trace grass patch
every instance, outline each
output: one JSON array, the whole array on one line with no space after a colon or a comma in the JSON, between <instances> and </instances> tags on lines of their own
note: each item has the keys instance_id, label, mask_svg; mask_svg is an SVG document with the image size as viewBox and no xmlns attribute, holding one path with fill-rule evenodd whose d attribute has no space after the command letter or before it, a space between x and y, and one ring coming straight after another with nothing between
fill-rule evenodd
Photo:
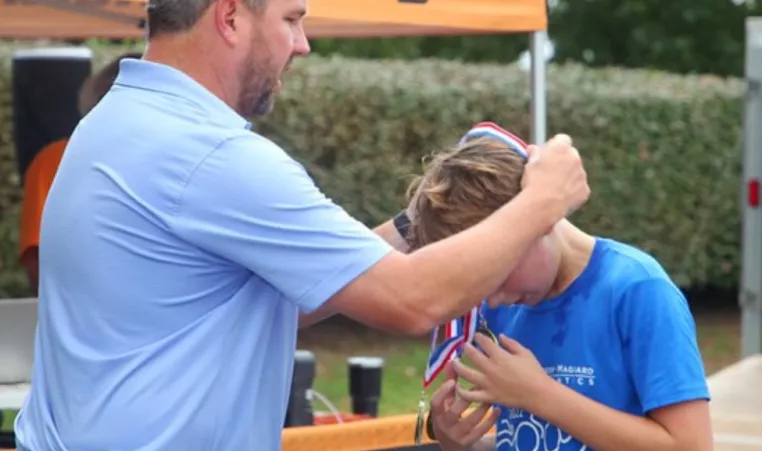
<instances>
[{"instance_id":1,"label":"grass patch","mask_svg":"<svg viewBox=\"0 0 762 451\"><path fill-rule=\"evenodd\" d=\"M13 426L13 422L15 418L17 411L3 411L3 420L1 425L0 423L0 430L7 431L12 430Z\"/></svg>"},{"instance_id":2,"label":"grass patch","mask_svg":"<svg viewBox=\"0 0 762 451\"><path fill-rule=\"evenodd\" d=\"M422 378L425 362L428 356L428 348L421 342L412 342L405 345L379 352L373 352L372 355L383 357L385 361L383 372L381 400L379 407L379 415L385 415L415 411L420 395ZM348 381L347 354L329 350L317 349L316 356L319 363L318 374L314 385L314 389L324 395L341 411L347 412L351 411L350 397L348 393ZM329 410L319 400L314 399L314 409L324 411ZM362 349L358 349L359 355L366 354Z\"/></svg>"},{"instance_id":3,"label":"grass patch","mask_svg":"<svg viewBox=\"0 0 762 451\"><path fill-rule=\"evenodd\" d=\"M698 342L702 355L707 375L710 375L734 363L740 359L740 349L741 333L740 328L741 320L740 313L736 311L729 312L709 312L695 315L698 333Z\"/></svg>"}]
</instances>

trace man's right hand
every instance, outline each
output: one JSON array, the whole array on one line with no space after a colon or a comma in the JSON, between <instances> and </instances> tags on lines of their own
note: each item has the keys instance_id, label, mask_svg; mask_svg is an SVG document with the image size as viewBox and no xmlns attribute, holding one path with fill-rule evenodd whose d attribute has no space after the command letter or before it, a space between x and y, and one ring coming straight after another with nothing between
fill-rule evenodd
<instances>
[{"instance_id":1,"label":"man's right hand","mask_svg":"<svg viewBox=\"0 0 762 451\"><path fill-rule=\"evenodd\" d=\"M567 135L561 134L552 137L543 147L529 146L529 158L522 181L522 189L552 200L563 210L565 216L571 214L587 201L590 195L590 189L587 182L587 176L577 149L573 147L571 138Z\"/></svg>"}]
</instances>

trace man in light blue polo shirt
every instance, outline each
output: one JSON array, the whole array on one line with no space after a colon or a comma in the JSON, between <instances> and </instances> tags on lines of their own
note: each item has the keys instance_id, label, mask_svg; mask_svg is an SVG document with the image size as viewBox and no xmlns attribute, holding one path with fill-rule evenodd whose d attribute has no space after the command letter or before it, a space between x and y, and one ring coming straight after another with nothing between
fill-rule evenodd
<instances>
[{"instance_id":1,"label":"man in light blue polo shirt","mask_svg":"<svg viewBox=\"0 0 762 451\"><path fill-rule=\"evenodd\" d=\"M405 249L395 226L404 226L404 214L371 231L322 194L302 167L275 144L251 131L247 116L269 112L291 58L310 52L303 30L304 0L154 0L149 7L149 45L143 60L124 60L114 87L81 123L73 134L52 187L41 224L39 318L32 390L16 422L19 451L143 450L204 451L278 450L288 395L298 321L306 324L338 312L391 333L420 334L476 305L504 280L506 272L552 225L585 202L590 192L578 154L567 137L558 137L536 152L527 169L525 192L490 218L461 234L407 255L393 248Z\"/></svg>"}]
</instances>

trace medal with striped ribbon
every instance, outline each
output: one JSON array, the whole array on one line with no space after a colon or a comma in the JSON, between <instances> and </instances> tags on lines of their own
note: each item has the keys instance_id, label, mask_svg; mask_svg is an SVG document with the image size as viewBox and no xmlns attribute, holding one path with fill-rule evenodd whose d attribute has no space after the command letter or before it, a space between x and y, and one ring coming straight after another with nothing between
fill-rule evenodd
<instances>
[{"instance_id":1,"label":"medal with striped ribbon","mask_svg":"<svg viewBox=\"0 0 762 451\"><path fill-rule=\"evenodd\" d=\"M443 370L446 364L461 353L463 344L472 341L477 329L477 324L479 316L479 307L474 307L461 318L452 320L446 324L443 342L437 346L439 327L435 328L432 332L429 357L423 379L423 387L419 401L414 439L416 444L420 444L423 438L424 420L427 402L425 391Z\"/></svg>"}]
</instances>

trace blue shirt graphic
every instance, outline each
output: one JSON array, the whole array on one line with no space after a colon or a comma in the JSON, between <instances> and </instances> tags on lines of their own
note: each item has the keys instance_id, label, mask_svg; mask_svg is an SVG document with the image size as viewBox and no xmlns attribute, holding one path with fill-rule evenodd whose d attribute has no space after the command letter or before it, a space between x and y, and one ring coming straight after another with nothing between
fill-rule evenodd
<instances>
[{"instance_id":1,"label":"blue shirt graphic","mask_svg":"<svg viewBox=\"0 0 762 451\"><path fill-rule=\"evenodd\" d=\"M597 239L593 254L585 271L565 292L536 306L505 306L485 311L485 318L490 329L515 339L534 353L549 375L572 389L614 409L642 416L651 410L684 401L709 398L703 365L697 344L695 325L686 300L659 264L648 255L630 246L607 239ZM502 411L497 428L497 451L589 451L593 450L543 419L521 410L507 407Z\"/></svg>"},{"instance_id":2,"label":"blue shirt graphic","mask_svg":"<svg viewBox=\"0 0 762 451\"><path fill-rule=\"evenodd\" d=\"M392 250L390 246L328 199L315 186L304 169L275 144L252 132L248 122L192 79L170 67L139 60L123 60L115 86L76 129L67 148L44 210L41 228L39 318L31 393L15 423L20 451L172 450L193 451L279 451L291 379L299 310L309 313Z\"/></svg>"}]
</instances>

